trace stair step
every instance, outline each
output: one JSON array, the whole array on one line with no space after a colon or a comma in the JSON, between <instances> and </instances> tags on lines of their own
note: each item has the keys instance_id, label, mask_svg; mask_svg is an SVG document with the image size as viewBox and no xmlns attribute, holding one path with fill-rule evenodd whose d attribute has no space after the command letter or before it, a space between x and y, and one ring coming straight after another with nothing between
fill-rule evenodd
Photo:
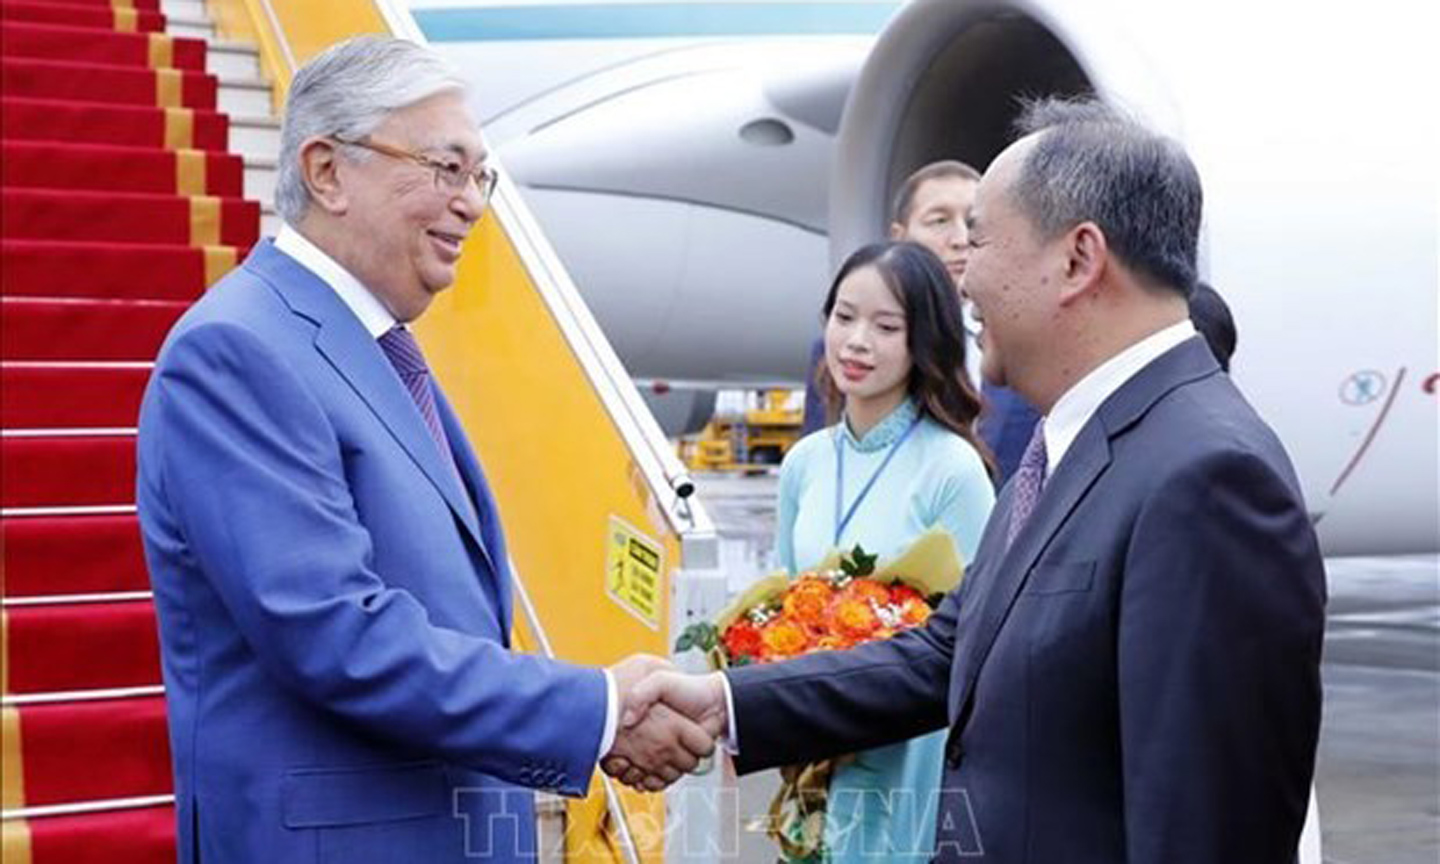
<instances>
[{"instance_id":1,"label":"stair step","mask_svg":"<svg viewBox=\"0 0 1440 864\"><path fill-rule=\"evenodd\" d=\"M6 647L8 651L8 693L18 694L153 685L161 682L158 639L153 602L143 601L6 608L4 612Z\"/></svg>"},{"instance_id":2,"label":"stair step","mask_svg":"<svg viewBox=\"0 0 1440 864\"><path fill-rule=\"evenodd\" d=\"M135 438L133 434L63 437L0 437L0 507L13 508L112 505L133 505L135 500Z\"/></svg>"},{"instance_id":3,"label":"stair step","mask_svg":"<svg viewBox=\"0 0 1440 864\"><path fill-rule=\"evenodd\" d=\"M273 205L275 198L275 191L278 179L278 160L255 157L246 157L243 163L244 167L243 174L244 196L247 200L259 201L262 205L262 217L264 205ZM262 237L266 232L262 228Z\"/></svg>"},{"instance_id":4,"label":"stair step","mask_svg":"<svg viewBox=\"0 0 1440 864\"><path fill-rule=\"evenodd\" d=\"M187 16L166 16L166 32L174 36L189 38L200 39L210 42L214 41L217 37L213 22L206 18Z\"/></svg>"},{"instance_id":5,"label":"stair step","mask_svg":"<svg viewBox=\"0 0 1440 864\"><path fill-rule=\"evenodd\" d=\"M19 754L24 788L6 791L7 806L37 807L108 799L160 795L173 791L163 696L137 698L22 706L5 710L15 712L19 746L6 751ZM103 772L93 769L103 764Z\"/></svg>"},{"instance_id":6,"label":"stair step","mask_svg":"<svg viewBox=\"0 0 1440 864\"><path fill-rule=\"evenodd\" d=\"M226 77L218 79L217 110L230 115L267 115L273 110L273 98L271 86L258 78L237 78Z\"/></svg>"},{"instance_id":7,"label":"stair step","mask_svg":"<svg viewBox=\"0 0 1440 864\"><path fill-rule=\"evenodd\" d=\"M23 517L0 519L0 529L6 578L3 587L6 599L73 594L97 594L148 590L150 586L144 558L138 519L132 515Z\"/></svg>"},{"instance_id":8,"label":"stair step","mask_svg":"<svg viewBox=\"0 0 1440 864\"><path fill-rule=\"evenodd\" d=\"M9 361L72 360L140 361L153 360L170 329L190 304L182 301L149 301L6 297L0 299L5 319L0 325L4 359Z\"/></svg>"},{"instance_id":9,"label":"stair step","mask_svg":"<svg viewBox=\"0 0 1440 864\"><path fill-rule=\"evenodd\" d=\"M10 362L0 362L0 427L7 429L133 428L137 424L140 401L151 371L149 364Z\"/></svg>"},{"instance_id":10,"label":"stair step","mask_svg":"<svg viewBox=\"0 0 1440 864\"><path fill-rule=\"evenodd\" d=\"M74 189L175 194L199 194L238 197L243 194L245 165L239 157L220 152L193 150L177 151L171 150L86 144L22 141L0 141L0 174L4 185L13 188Z\"/></svg>"},{"instance_id":11,"label":"stair step","mask_svg":"<svg viewBox=\"0 0 1440 864\"><path fill-rule=\"evenodd\" d=\"M4 821L5 861L11 861L11 847L18 849L22 842L30 851L32 864L159 864L176 861L175 813L172 805Z\"/></svg>"},{"instance_id":12,"label":"stair step","mask_svg":"<svg viewBox=\"0 0 1440 864\"><path fill-rule=\"evenodd\" d=\"M118 3L113 0L25 0L25 2L60 7L100 7L123 6L152 11L160 11L162 7L162 0L124 0Z\"/></svg>"},{"instance_id":13,"label":"stair step","mask_svg":"<svg viewBox=\"0 0 1440 864\"><path fill-rule=\"evenodd\" d=\"M267 115L229 117L228 149L247 158L278 160L280 145L280 122Z\"/></svg>"},{"instance_id":14,"label":"stair step","mask_svg":"<svg viewBox=\"0 0 1440 864\"><path fill-rule=\"evenodd\" d=\"M166 21L164 14L152 9L125 10L111 7L107 4L85 3L80 5L51 3L44 0L5 0L0 6L0 20L90 28L108 31L164 33Z\"/></svg>"},{"instance_id":15,"label":"stair step","mask_svg":"<svg viewBox=\"0 0 1440 864\"><path fill-rule=\"evenodd\" d=\"M216 110L218 79L208 73L189 71L136 69L98 64L5 58L0 58L0 93L8 97L37 98L108 104L129 104L147 106L189 107L195 109Z\"/></svg>"},{"instance_id":16,"label":"stair step","mask_svg":"<svg viewBox=\"0 0 1440 864\"><path fill-rule=\"evenodd\" d=\"M153 194L7 189L0 190L0 236L5 238L233 246L249 248L259 239L259 204L234 198L206 198Z\"/></svg>"},{"instance_id":17,"label":"stair step","mask_svg":"<svg viewBox=\"0 0 1440 864\"><path fill-rule=\"evenodd\" d=\"M162 109L150 106L66 102L61 100L13 98L7 97L0 101L0 137L9 140L58 141L144 147L192 148L210 150L226 150L230 143L230 120L225 115L212 111L194 111L187 109ZM278 153L278 127L274 152Z\"/></svg>"},{"instance_id":18,"label":"stair step","mask_svg":"<svg viewBox=\"0 0 1440 864\"><path fill-rule=\"evenodd\" d=\"M109 65L143 69L156 67L206 71L206 43L200 40L178 38L146 33L125 33L91 28L8 21L0 31L0 53L8 57Z\"/></svg>"},{"instance_id":19,"label":"stair step","mask_svg":"<svg viewBox=\"0 0 1440 864\"><path fill-rule=\"evenodd\" d=\"M11 239L0 241L0 268L6 275L0 282L0 290L6 297L68 297L83 298L190 301L198 298L205 287L233 268L241 256L238 249L222 246L203 248L177 244L145 244Z\"/></svg>"},{"instance_id":20,"label":"stair step","mask_svg":"<svg viewBox=\"0 0 1440 864\"><path fill-rule=\"evenodd\" d=\"M263 72L258 50L252 46L239 42L224 40L216 40L209 43L206 65L206 70L221 78L262 80Z\"/></svg>"},{"instance_id":21,"label":"stair step","mask_svg":"<svg viewBox=\"0 0 1440 864\"><path fill-rule=\"evenodd\" d=\"M205 19L210 17L205 0L161 0L159 5L160 11L169 16L175 16L194 19Z\"/></svg>"}]
</instances>

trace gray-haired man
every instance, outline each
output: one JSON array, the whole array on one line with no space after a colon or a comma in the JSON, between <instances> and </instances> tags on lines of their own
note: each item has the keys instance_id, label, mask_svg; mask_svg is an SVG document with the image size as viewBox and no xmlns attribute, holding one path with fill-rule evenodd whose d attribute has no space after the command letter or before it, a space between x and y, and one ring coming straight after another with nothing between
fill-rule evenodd
<instances>
[{"instance_id":1,"label":"gray-haired man","mask_svg":"<svg viewBox=\"0 0 1440 864\"><path fill-rule=\"evenodd\" d=\"M663 662L639 656L602 671L510 652L511 603L505 537L481 468L407 326L452 282L465 238L484 212L495 178L461 81L444 61L418 45L383 37L363 37L335 46L299 71L288 94L277 201L287 223L177 323L159 358L143 404L139 435L139 509L159 617L182 862L438 862L527 860L534 855L532 787L582 794L602 754L627 754L671 780L714 746L705 730L667 710L616 736L617 716L637 680Z\"/></svg>"}]
</instances>

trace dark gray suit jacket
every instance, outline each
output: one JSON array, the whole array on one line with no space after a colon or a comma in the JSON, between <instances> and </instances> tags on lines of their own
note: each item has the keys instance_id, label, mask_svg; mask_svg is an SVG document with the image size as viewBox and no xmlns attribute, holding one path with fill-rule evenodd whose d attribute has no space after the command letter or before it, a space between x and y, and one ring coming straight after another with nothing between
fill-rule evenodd
<instances>
[{"instance_id":1,"label":"dark gray suit jacket","mask_svg":"<svg viewBox=\"0 0 1440 864\"><path fill-rule=\"evenodd\" d=\"M1322 561L1291 465L1279 442L1218 367L1202 340L1194 337L1152 362L1105 401L1064 456L1031 519L1008 551L1004 546L1012 489L1001 496L963 587L947 598L928 626L885 643L730 672L742 772L866 748L948 726L950 733L937 828L937 861L1180 864L1292 863L1305 816L1320 718L1320 661L1325 595Z\"/></svg>"}]
</instances>

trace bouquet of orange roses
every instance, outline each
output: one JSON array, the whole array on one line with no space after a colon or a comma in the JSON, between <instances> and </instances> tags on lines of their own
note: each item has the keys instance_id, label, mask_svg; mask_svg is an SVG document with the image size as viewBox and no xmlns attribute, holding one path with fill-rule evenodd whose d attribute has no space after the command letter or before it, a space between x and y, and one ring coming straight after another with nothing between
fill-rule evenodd
<instances>
[{"instance_id":1,"label":"bouquet of orange roses","mask_svg":"<svg viewBox=\"0 0 1440 864\"><path fill-rule=\"evenodd\" d=\"M866 642L891 638L895 634L924 624L945 594L958 585L964 573L950 535L940 528L923 533L903 554L883 565L858 546L846 553L833 552L819 567L794 576L775 574L755 584L713 622L694 624L681 633L675 651L703 650L712 668L773 662L819 651L844 650ZM789 860L802 861L822 859L826 800L834 759L818 763L782 768L782 786L771 806L768 832Z\"/></svg>"}]
</instances>

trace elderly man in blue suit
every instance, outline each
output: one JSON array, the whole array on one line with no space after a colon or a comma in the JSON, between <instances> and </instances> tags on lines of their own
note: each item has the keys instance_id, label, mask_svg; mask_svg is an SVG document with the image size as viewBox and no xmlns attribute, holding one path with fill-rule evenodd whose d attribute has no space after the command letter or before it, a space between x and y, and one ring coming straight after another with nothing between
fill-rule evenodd
<instances>
[{"instance_id":1,"label":"elderly man in blue suit","mask_svg":"<svg viewBox=\"0 0 1440 864\"><path fill-rule=\"evenodd\" d=\"M182 862L437 862L530 860L534 855L533 788L583 795L601 755L624 754L672 780L713 748L713 735L670 711L617 734L617 717L637 681L663 661L636 656L604 671L512 653L510 575L500 520L479 464L407 327L452 280L464 239L482 214L495 179L458 75L429 50L389 37L363 37L333 47L296 74L286 107L277 198L286 225L189 311L168 336L145 396L139 429L139 509L160 626Z\"/></svg>"},{"instance_id":2,"label":"elderly man in blue suit","mask_svg":"<svg viewBox=\"0 0 1440 864\"><path fill-rule=\"evenodd\" d=\"M1319 549L1290 463L1275 435L1237 391L1188 320L1186 297L1195 281L1202 198L1198 174L1180 146L1095 103L1042 102L1022 120L1029 133L999 155L982 181L972 219L973 249L962 286L977 308L986 379L1015 389L1045 417L994 510L965 584L946 598L927 626L880 643L701 678L662 672L637 686L636 706L656 700L726 725L742 772L875 746L941 728L950 729L936 838L914 838L940 862L1111 864L1293 864L1305 814L1320 720L1320 664L1325 592ZM605 768L634 783L647 773L616 756Z\"/></svg>"}]
</instances>

